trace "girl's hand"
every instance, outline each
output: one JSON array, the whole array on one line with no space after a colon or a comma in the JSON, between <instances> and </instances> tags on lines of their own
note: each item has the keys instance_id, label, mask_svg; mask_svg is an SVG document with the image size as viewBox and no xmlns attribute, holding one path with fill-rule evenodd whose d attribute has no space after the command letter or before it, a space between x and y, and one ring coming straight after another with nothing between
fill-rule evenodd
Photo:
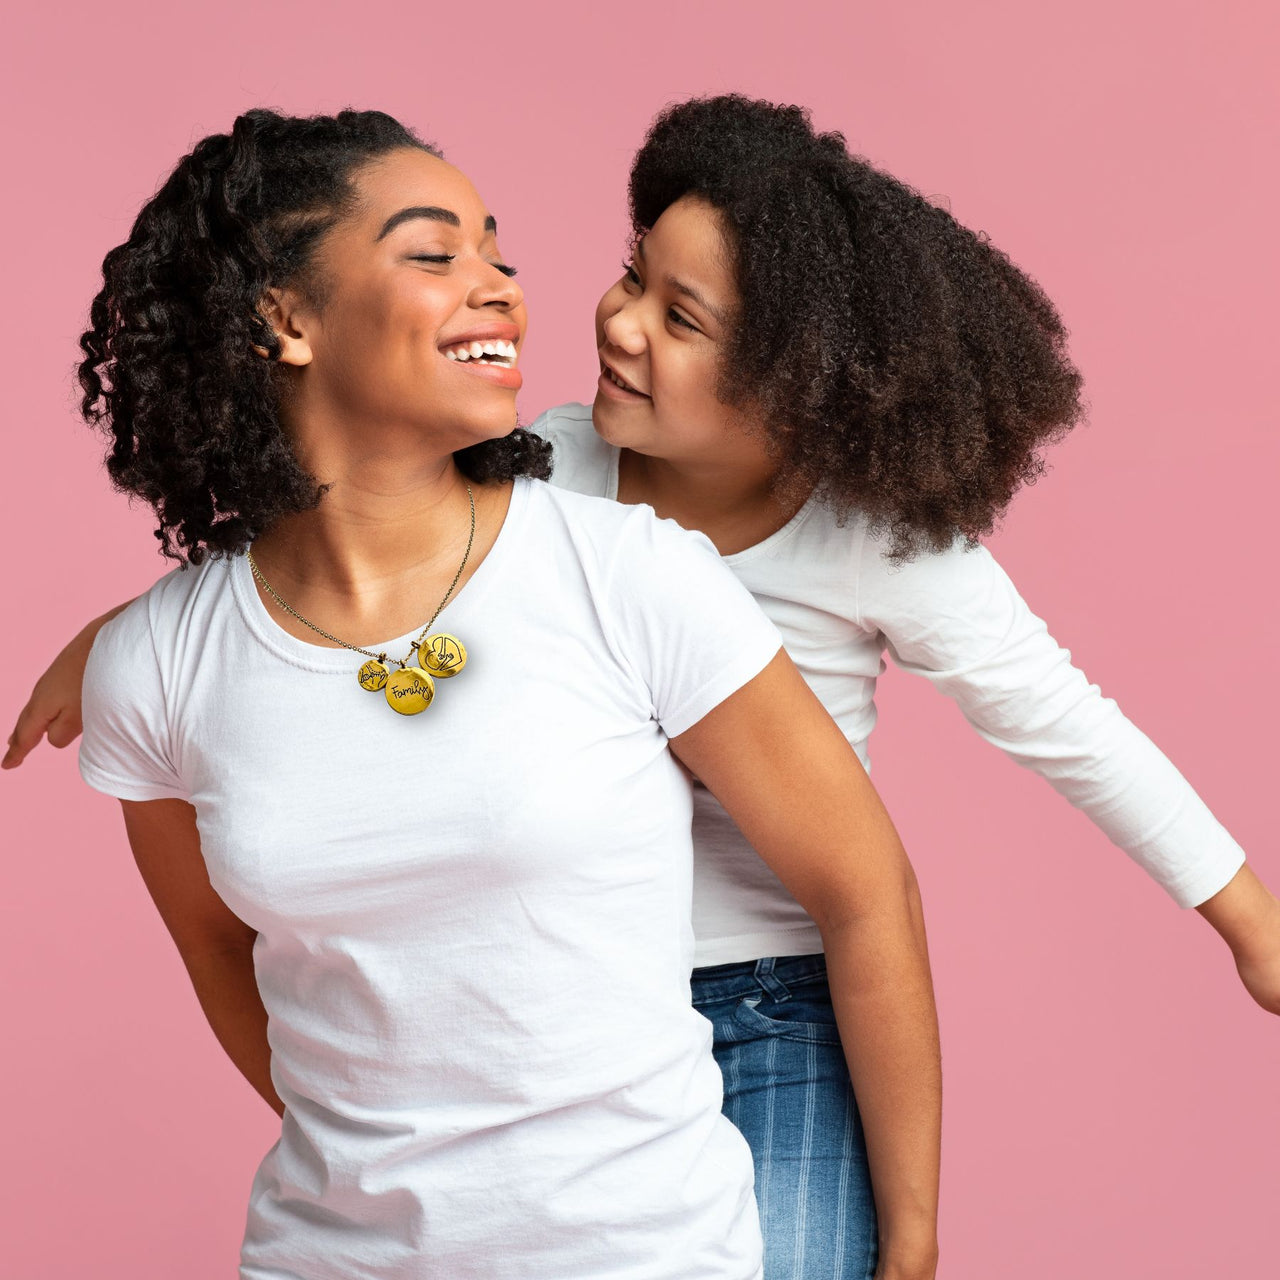
<instances>
[{"instance_id":1,"label":"girl's hand","mask_svg":"<svg viewBox=\"0 0 1280 1280\"><path fill-rule=\"evenodd\" d=\"M1270 1013L1280 1015L1280 929L1274 941L1269 954L1261 959L1237 957L1237 968L1243 983L1255 1001Z\"/></svg>"},{"instance_id":2,"label":"girl's hand","mask_svg":"<svg viewBox=\"0 0 1280 1280\"><path fill-rule=\"evenodd\" d=\"M60 748L70 745L83 731L81 716L81 694L84 671L91 648L99 630L127 605L121 605L87 625L58 655L37 682L8 739L8 748L0 765L4 769L16 768L46 735L52 746Z\"/></svg>"},{"instance_id":3,"label":"girl's hand","mask_svg":"<svg viewBox=\"0 0 1280 1280\"><path fill-rule=\"evenodd\" d=\"M1280 1015L1280 902L1273 897L1268 907L1261 912L1258 926L1250 938L1232 949L1238 973L1247 991L1260 1006L1272 1014Z\"/></svg>"},{"instance_id":4,"label":"girl's hand","mask_svg":"<svg viewBox=\"0 0 1280 1280\"><path fill-rule=\"evenodd\" d=\"M1270 1013L1280 1015L1280 904L1247 864L1220 892L1196 908L1219 933L1230 947L1240 977L1247 991L1259 1005Z\"/></svg>"}]
</instances>

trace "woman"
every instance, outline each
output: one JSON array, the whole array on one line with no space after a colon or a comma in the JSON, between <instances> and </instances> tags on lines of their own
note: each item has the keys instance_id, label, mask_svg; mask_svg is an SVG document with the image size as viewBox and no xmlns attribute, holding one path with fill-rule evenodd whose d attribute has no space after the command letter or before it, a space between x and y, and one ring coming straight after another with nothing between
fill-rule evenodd
<instances>
[{"instance_id":1,"label":"woman","mask_svg":"<svg viewBox=\"0 0 1280 1280\"><path fill-rule=\"evenodd\" d=\"M106 262L81 365L85 413L108 427L112 480L154 505L165 552L187 561L101 631L86 671L82 774L121 801L136 860L222 1046L284 1122L251 1192L242 1277L759 1277L761 1264L748 1149L723 1115L707 1025L689 1006L690 788L676 760L705 781L821 922L842 998L881 1194L898 1229L881 1262L885 1277L934 1274L938 1107L936 1030L917 893L904 855L852 752L778 647L777 634L706 544L649 514L542 486L547 447L514 428L523 295L498 254L495 223L465 178L387 116L363 111L303 120L252 111L186 156Z\"/></svg>"}]
</instances>

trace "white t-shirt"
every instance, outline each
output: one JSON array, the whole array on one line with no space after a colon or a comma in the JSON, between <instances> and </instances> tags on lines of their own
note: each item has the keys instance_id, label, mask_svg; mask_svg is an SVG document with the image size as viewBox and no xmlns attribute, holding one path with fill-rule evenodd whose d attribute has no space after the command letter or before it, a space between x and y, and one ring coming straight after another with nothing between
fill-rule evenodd
<instances>
[{"instance_id":1,"label":"white t-shirt","mask_svg":"<svg viewBox=\"0 0 1280 1280\"><path fill-rule=\"evenodd\" d=\"M436 624L468 645L469 663L418 717L401 717L356 682L361 656L291 638L266 611L242 556L171 573L100 632L86 671L81 772L91 786L127 800L179 797L193 803L212 885L234 912L257 932L254 965L269 1024L273 1082L287 1107L280 1140L262 1162L252 1192L240 1271L244 1280L567 1280L754 1280L762 1263L748 1146L724 1116L709 1024L690 1007L691 793L666 744L756 675L780 649L779 635L703 539L634 509L520 480L496 545ZM412 636L377 646L398 657Z\"/></svg>"},{"instance_id":2,"label":"white t-shirt","mask_svg":"<svg viewBox=\"0 0 1280 1280\"><path fill-rule=\"evenodd\" d=\"M920 674L953 699L981 736L1044 777L1185 906L1199 904L1224 886L1245 861L1243 852L1162 752L1087 680L1027 606L988 550L961 545L893 566L884 546L856 516L840 528L829 509L812 499L776 534L725 561L778 627L792 659L867 766L867 745L876 717L874 695L886 648L901 668ZM699 966L822 950L816 927L705 788L695 794L695 928ZM616 500L619 450L600 439L592 428L590 406L569 404L547 411L531 427L554 444L553 484Z\"/></svg>"}]
</instances>

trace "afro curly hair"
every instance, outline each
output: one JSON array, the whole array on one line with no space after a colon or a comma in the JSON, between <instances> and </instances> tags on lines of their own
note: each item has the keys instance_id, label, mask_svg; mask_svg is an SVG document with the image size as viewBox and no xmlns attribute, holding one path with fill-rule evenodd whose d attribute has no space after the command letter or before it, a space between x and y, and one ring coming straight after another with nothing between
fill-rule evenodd
<instances>
[{"instance_id":1,"label":"afro curly hair","mask_svg":"<svg viewBox=\"0 0 1280 1280\"><path fill-rule=\"evenodd\" d=\"M1044 292L999 250L903 183L849 153L841 133L816 133L805 109L732 95L693 99L667 108L656 118L632 165L629 190L633 236L642 238L669 206L686 196L701 198L718 211L740 297L716 394L760 422L779 464L777 490L793 500L813 491L844 521L856 510L889 539L896 559L989 534L1019 487L1042 474L1041 447L1060 438L1082 418L1081 378L1066 354L1064 325Z\"/></svg>"},{"instance_id":2,"label":"afro curly hair","mask_svg":"<svg viewBox=\"0 0 1280 1280\"><path fill-rule=\"evenodd\" d=\"M109 251L103 263L103 287L93 301L79 368L82 415L110 438L106 469L116 488L149 502L159 519L156 536L166 557L192 563L240 551L277 519L316 506L324 490L299 464L279 416L278 339L257 308L267 288L293 281L316 287L307 274L322 236L355 204L354 174L363 164L400 148L440 153L382 112L345 110L333 116L292 117L254 109L237 118L230 133L207 136L187 155L139 213L127 242ZM477 444L454 455L462 472L476 482L550 474L550 446L521 429L506 437Z\"/></svg>"}]
</instances>

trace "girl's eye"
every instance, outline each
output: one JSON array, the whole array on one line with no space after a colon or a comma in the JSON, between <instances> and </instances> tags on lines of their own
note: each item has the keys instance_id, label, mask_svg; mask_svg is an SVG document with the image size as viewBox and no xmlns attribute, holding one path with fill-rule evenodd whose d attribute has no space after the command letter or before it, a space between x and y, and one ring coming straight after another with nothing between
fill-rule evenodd
<instances>
[{"instance_id":1,"label":"girl's eye","mask_svg":"<svg viewBox=\"0 0 1280 1280\"><path fill-rule=\"evenodd\" d=\"M411 255L410 260L430 263L440 265L447 265L455 260L456 255L438 254L423 254L421 255Z\"/></svg>"},{"instance_id":2,"label":"girl's eye","mask_svg":"<svg viewBox=\"0 0 1280 1280\"><path fill-rule=\"evenodd\" d=\"M623 272L623 280L636 287L640 287L641 283L639 278L632 264L625 262L622 264Z\"/></svg>"},{"instance_id":3,"label":"girl's eye","mask_svg":"<svg viewBox=\"0 0 1280 1280\"><path fill-rule=\"evenodd\" d=\"M492 266L501 273L509 278L515 277L518 273L517 268L507 264L497 263L493 263Z\"/></svg>"},{"instance_id":4,"label":"girl's eye","mask_svg":"<svg viewBox=\"0 0 1280 1280\"><path fill-rule=\"evenodd\" d=\"M673 308L668 310L668 317L673 323L691 330L697 331L696 326L689 321Z\"/></svg>"}]
</instances>

